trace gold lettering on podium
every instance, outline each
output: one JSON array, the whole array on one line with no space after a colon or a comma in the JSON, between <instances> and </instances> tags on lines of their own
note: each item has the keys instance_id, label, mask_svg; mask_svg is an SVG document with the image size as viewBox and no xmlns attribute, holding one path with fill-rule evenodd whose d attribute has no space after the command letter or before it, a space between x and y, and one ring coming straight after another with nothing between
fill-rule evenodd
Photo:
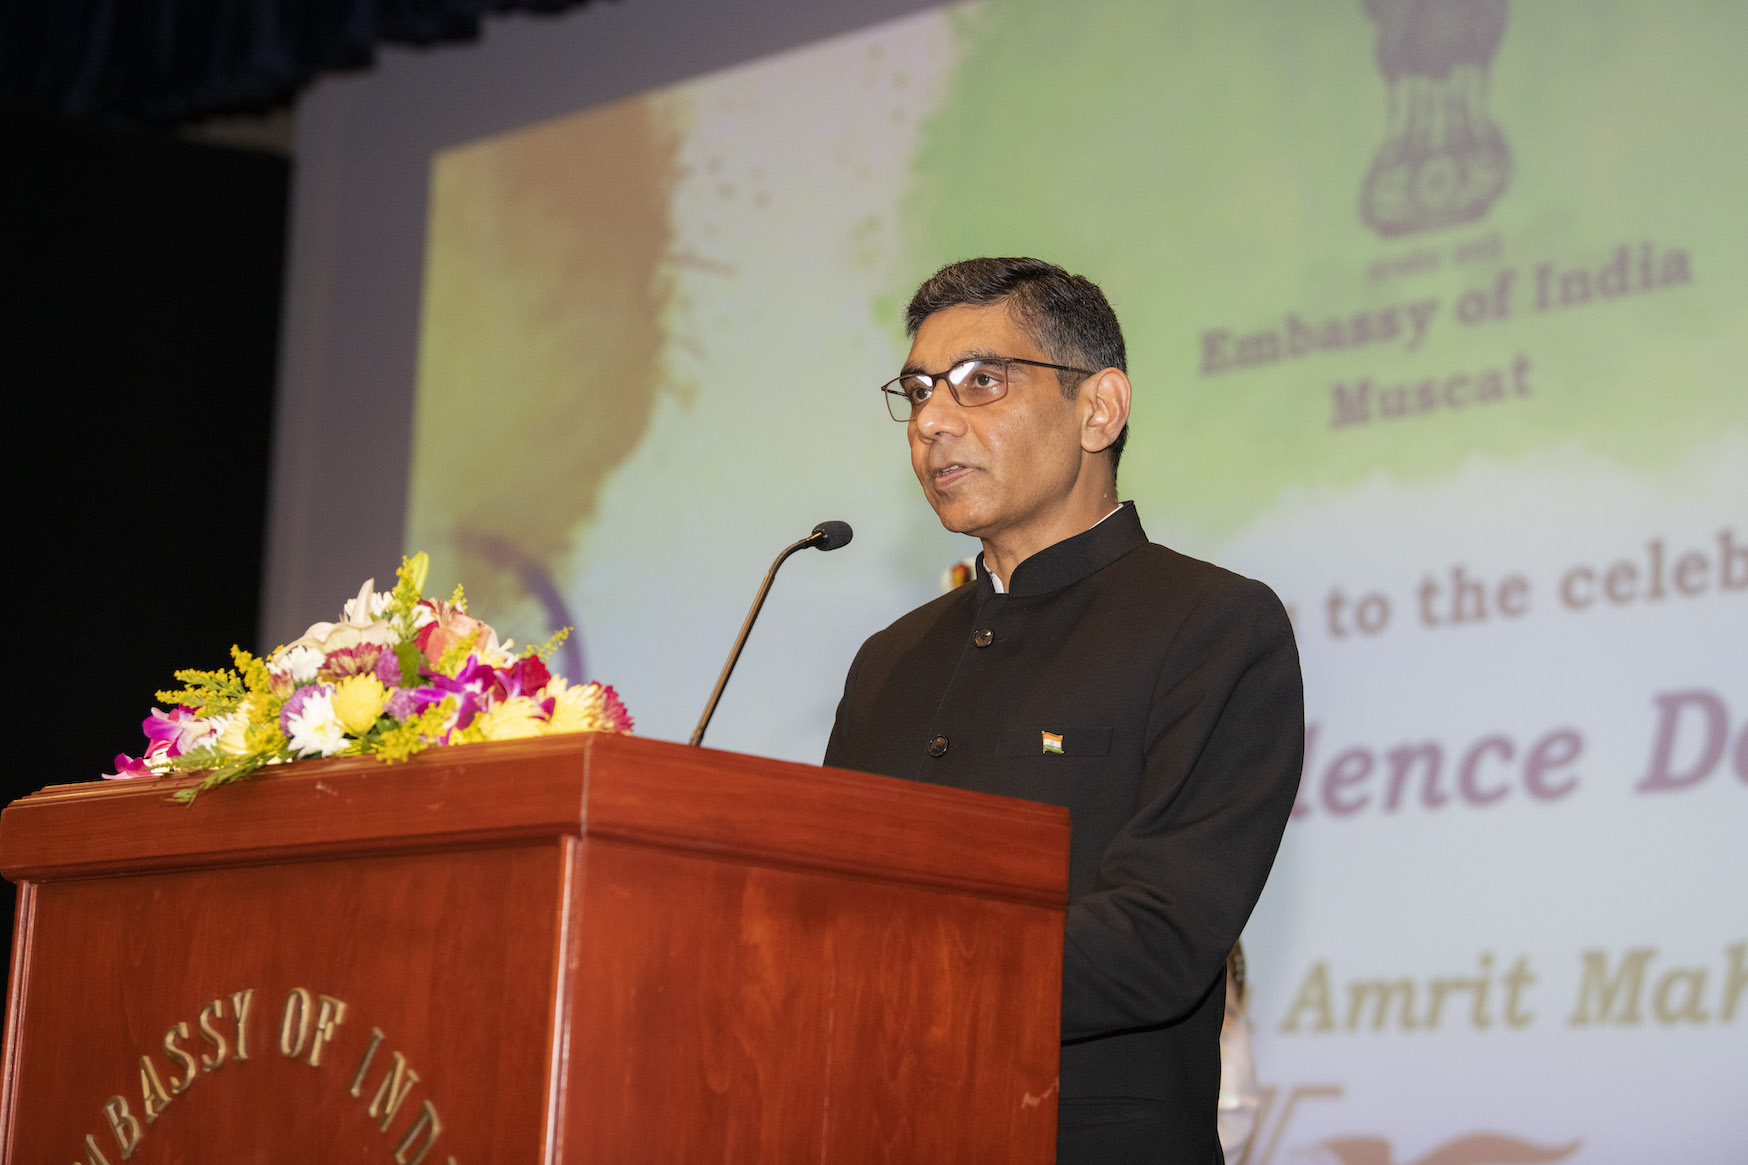
<instances>
[{"instance_id":1,"label":"gold lettering on podium","mask_svg":"<svg viewBox=\"0 0 1748 1165\"><path fill-rule=\"evenodd\" d=\"M209 1072L221 1067L228 1056L228 1044L225 1038L213 1025L213 1020L224 1018L224 1004L221 998L214 1000L203 1007L198 1017L198 1024L203 1040L212 1045L215 1050L214 1054L203 1053L201 1059L204 1069Z\"/></svg>"},{"instance_id":2,"label":"gold lettering on podium","mask_svg":"<svg viewBox=\"0 0 1748 1165\"><path fill-rule=\"evenodd\" d=\"M199 1069L194 1057L187 1051L177 1044L177 1039L187 1040L190 1035L187 1022L182 1021L167 1030L163 1038L163 1047L166 1055L182 1069L183 1073L182 1077L171 1077L170 1088L172 1094L180 1094L194 1081Z\"/></svg>"},{"instance_id":3,"label":"gold lettering on podium","mask_svg":"<svg viewBox=\"0 0 1748 1165\"><path fill-rule=\"evenodd\" d=\"M423 1160L442 1130L442 1124L434 1106L427 1100L422 1103L419 1115L398 1144L394 1152L394 1158L398 1165L419 1165ZM413 1157L408 1155L421 1132L425 1133L424 1138Z\"/></svg>"},{"instance_id":4,"label":"gold lettering on podium","mask_svg":"<svg viewBox=\"0 0 1748 1165\"><path fill-rule=\"evenodd\" d=\"M235 1026L236 1058L239 1062L248 1060L247 1043L247 1025L254 989L249 989L232 993L231 1000L236 1021Z\"/></svg>"},{"instance_id":5,"label":"gold lettering on podium","mask_svg":"<svg viewBox=\"0 0 1748 1165\"><path fill-rule=\"evenodd\" d=\"M350 1095L356 1098L361 1098L366 1073L377 1049L384 1039L384 1034L380 1029L373 1027L370 1042L360 1062L349 1089Z\"/></svg>"},{"instance_id":6,"label":"gold lettering on podium","mask_svg":"<svg viewBox=\"0 0 1748 1165\"><path fill-rule=\"evenodd\" d=\"M117 1094L103 1105L102 1115L123 1161L133 1157L147 1127L153 1124L203 1073L211 1073L230 1061L247 1061L248 1023L255 991L251 988L211 999L199 1009L193 1026L206 1050L192 1045L190 1021L178 1021L164 1031L161 1041L163 1055L176 1070L165 1072L149 1054L137 1057L142 1112L135 1114L127 1098ZM445 1130L435 1104L426 1098L411 1106L408 1099L421 1078L401 1051L392 1049L364 1114L386 1135L404 1109L412 1115L397 1139L382 1142L397 1165L422 1165ZM324 1054L332 1047L346 1045L340 1034L350 1008L344 999L295 986L287 992L281 1014L279 1049L286 1058L304 1058L311 1068L322 1069ZM374 1025L347 1090L361 1101L379 1050L388 1037ZM111 1165L93 1134L84 1136L84 1165ZM456 1165L455 1156L447 1156L448 1165ZM231 1023L227 1025L227 998Z\"/></svg>"},{"instance_id":7,"label":"gold lettering on podium","mask_svg":"<svg viewBox=\"0 0 1748 1165\"><path fill-rule=\"evenodd\" d=\"M279 1046L282 1054L289 1058L295 1058L301 1054L308 1036L310 1017L311 994L306 988L294 987L287 995L282 1014L282 1022ZM292 1035L294 1022L296 1027L295 1041Z\"/></svg>"},{"instance_id":8,"label":"gold lettering on podium","mask_svg":"<svg viewBox=\"0 0 1748 1165\"><path fill-rule=\"evenodd\" d=\"M308 1062L311 1067L320 1067L323 1047L333 1039L337 1025L344 1021L347 1005L344 1001L325 994L314 996L307 988L295 987L288 993L282 1014L280 1051L289 1058L298 1058L308 1042L310 1050ZM312 1039L312 1005L315 1009Z\"/></svg>"},{"instance_id":9,"label":"gold lettering on podium","mask_svg":"<svg viewBox=\"0 0 1748 1165\"><path fill-rule=\"evenodd\" d=\"M126 1099L120 1095L114 1095L103 1107L104 1115L115 1137L123 1160L131 1157L141 1138L142 1130L140 1123L131 1113ZM103 1155L97 1149L91 1136L86 1135L87 1148L101 1160Z\"/></svg>"},{"instance_id":10,"label":"gold lettering on podium","mask_svg":"<svg viewBox=\"0 0 1748 1165\"><path fill-rule=\"evenodd\" d=\"M336 1026L344 1021L347 1005L344 1001L322 993L318 998L318 1010L314 1025L313 1037L308 1062L311 1067L319 1067L324 1046L333 1040Z\"/></svg>"},{"instance_id":11,"label":"gold lettering on podium","mask_svg":"<svg viewBox=\"0 0 1748 1165\"><path fill-rule=\"evenodd\" d=\"M379 1130L386 1132L407 1094L420 1078L417 1072L411 1069L402 1053L395 1051L392 1055L392 1064L384 1074L367 1112L372 1117L381 1116Z\"/></svg>"},{"instance_id":12,"label":"gold lettering on podium","mask_svg":"<svg viewBox=\"0 0 1748 1165\"><path fill-rule=\"evenodd\" d=\"M154 1122L169 1106L171 1098L158 1075L154 1062L147 1056L142 1055L139 1059L139 1076L145 1119L148 1124Z\"/></svg>"}]
</instances>

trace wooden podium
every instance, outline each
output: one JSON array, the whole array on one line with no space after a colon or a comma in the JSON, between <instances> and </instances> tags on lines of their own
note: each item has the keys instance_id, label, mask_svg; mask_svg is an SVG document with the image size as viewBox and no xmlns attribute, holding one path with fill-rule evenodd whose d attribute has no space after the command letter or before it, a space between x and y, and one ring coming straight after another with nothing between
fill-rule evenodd
<instances>
[{"instance_id":1,"label":"wooden podium","mask_svg":"<svg viewBox=\"0 0 1748 1165\"><path fill-rule=\"evenodd\" d=\"M183 780L55 786L14 803L0 817L0 870L21 887L6 1029L1 1140L5 1162L499 1162L1046 1162L1053 1161L1068 814L1061 809L906 782L624 737L589 735L436 749L393 767L365 757L307 762L175 806L163 798Z\"/></svg>"}]
</instances>

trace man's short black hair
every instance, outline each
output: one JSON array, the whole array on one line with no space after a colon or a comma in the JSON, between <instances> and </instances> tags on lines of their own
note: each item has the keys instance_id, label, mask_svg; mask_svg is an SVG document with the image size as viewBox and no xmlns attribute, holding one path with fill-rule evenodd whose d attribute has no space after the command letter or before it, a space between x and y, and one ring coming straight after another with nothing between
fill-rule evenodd
<instances>
[{"instance_id":1,"label":"man's short black hair","mask_svg":"<svg viewBox=\"0 0 1748 1165\"><path fill-rule=\"evenodd\" d=\"M1118 319L1100 288L1091 281L1043 260L1022 257L986 258L964 260L944 266L921 285L906 308L906 331L912 338L928 316L950 307L1006 304L1042 351L1054 362L1098 371L1110 366L1127 372L1125 347ZM1084 377L1074 373L1057 372L1064 396L1072 397ZM1110 448L1114 475L1128 434L1127 423Z\"/></svg>"}]
</instances>

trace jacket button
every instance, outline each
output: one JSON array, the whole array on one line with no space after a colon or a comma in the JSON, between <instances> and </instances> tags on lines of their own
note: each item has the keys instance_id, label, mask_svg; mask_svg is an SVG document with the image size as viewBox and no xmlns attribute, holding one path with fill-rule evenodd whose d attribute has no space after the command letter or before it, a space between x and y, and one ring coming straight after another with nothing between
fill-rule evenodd
<instances>
[{"instance_id":1,"label":"jacket button","mask_svg":"<svg viewBox=\"0 0 1748 1165\"><path fill-rule=\"evenodd\" d=\"M944 735L938 735L929 741L927 748L928 754L933 757L941 757L947 752L949 745L948 738Z\"/></svg>"},{"instance_id":2,"label":"jacket button","mask_svg":"<svg viewBox=\"0 0 1748 1165\"><path fill-rule=\"evenodd\" d=\"M994 640L994 633L992 629L988 628L979 628L974 632L973 641L975 645L980 648L988 647Z\"/></svg>"}]
</instances>

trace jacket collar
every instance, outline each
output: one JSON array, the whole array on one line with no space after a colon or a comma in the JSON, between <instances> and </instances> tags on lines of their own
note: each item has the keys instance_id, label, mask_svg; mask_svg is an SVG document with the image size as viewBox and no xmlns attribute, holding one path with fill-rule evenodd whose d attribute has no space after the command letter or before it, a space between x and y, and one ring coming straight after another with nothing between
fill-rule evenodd
<instances>
[{"instance_id":1,"label":"jacket collar","mask_svg":"<svg viewBox=\"0 0 1748 1165\"><path fill-rule=\"evenodd\" d=\"M1118 511L1086 531L1050 546L1026 559L1015 568L1008 582L1006 594L1018 597L1041 595L1076 583L1148 542L1133 501L1123 503ZM986 598L994 594L994 588L981 551L975 560L980 595Z\"/></svg>"}]
</instances>

